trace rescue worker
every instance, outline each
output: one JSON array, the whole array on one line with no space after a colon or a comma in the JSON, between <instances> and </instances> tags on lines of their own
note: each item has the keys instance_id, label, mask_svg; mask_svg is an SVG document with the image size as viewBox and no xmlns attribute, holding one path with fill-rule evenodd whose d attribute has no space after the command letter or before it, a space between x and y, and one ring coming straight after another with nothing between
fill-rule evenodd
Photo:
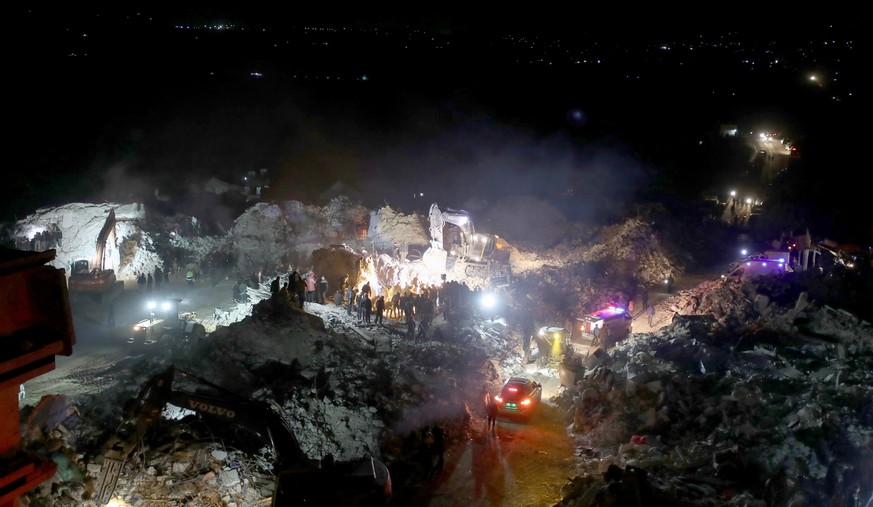
<instances>
[{"instance_id":1,"label":"rescue worker","mask_svg":"<svg viewBox=\"0 0 873 507\"><path fill-rule=\"evenodd\" d=\"M293 291L297 298L299 306L302 310L304 307L306 288L306 282L297 270L294 270L291 275L289 285L289 291Z\"/></svg>"},{"instance_id":2,"label":"rescue worker","mask_svg":"<svg viewBox=\"0 0 873 507\"><path fill-rule=\"evenodd\" d=\"M375 324L380 325L383 323L383 315L385 307L385 301L384 296L380 295L376 300L375 309L376 307L375 316Z\"/></svg>"},{"instance_id":3,"label":"rescue worker","mask_svg":"<svg viewBox=\"0 0 873 507\"><path fill-rule=\"evenodd\" d=\"M649 327L653 327L653 321L655 313L655 309L653 305L649 304L646 308L646 312L648 320L648 323Z\"/></svg>"},{"instance_id":4,"label":"rescue worker","mask_svg":"<svg viewBox=\"0 0 873 507\"><path fill-rule=\"evenodd\" d=\"M353 286L350 286L346 294L347 304L347 312L350 317L353 313L353 310L355 307L357 293L357 289Z\"/></svg>"},{"instance_id":5,"label":"rescue worker","mask_svg":"<svg viewBox=\"0 0 873 507\"><path fill-rule=\"evenodd\" d=\"M317 295L318 303L322 304L326 304L326 295L328 288L328 282L325 276L323 274L318 281L318 293Z\"/></svg>"},{"instance_id":6,"label":"rescue worker","mask_svg":"<svg viewBox=\"0 0 873 507\"><path fill-rule=\"evenodd\" d=\"M406 312L406 333L407 337L410 341L414 339L415 333L416 323L412 314L412 312Z\"/></svg>"},{"instance_id":7,"label":"rescue worker","mask_svg":"<svg viewBox=\"0 0 873 507\"><path fill-rule=\"evenodd\" d=\"M368 294L363 294L363 298L361 302L361 315L362 321L367 324L371 324L372 304L372 300L370 299Z\"/></svg>"},{"instance_id":8,"label":"rescue worker","mask_svg":"<svg viewBox=\"0 0 873 507\"><path fill-rule=\"evenodd\" d=\"M395 318L399 318L402 312L401 307L401 298L400 291L401 290L397 289L392 296L391 299L390 317Z\"/></svg>"}]
</instances>

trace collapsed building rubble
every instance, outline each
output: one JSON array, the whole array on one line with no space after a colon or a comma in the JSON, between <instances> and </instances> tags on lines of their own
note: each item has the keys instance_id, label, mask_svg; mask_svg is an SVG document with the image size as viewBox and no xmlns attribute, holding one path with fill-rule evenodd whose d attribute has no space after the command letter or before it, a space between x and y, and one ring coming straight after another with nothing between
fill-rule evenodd
<instances>
[{"instance_id":1,"label":"collapsed building rubble","mask_svg":"<svg viewBox=\"0 0 873 507\"><path fill-rule=\"evenodd\" d=\"M565 505L591 505L597 495L605 495L608 481L598 479L611 467L645 470L653 505L787 505L793 498L793 505L864 505L873 495L873 396L870 385L873 362L873 326L845 313L803 301L800 313L793 307L772 310L765 315L752 311L751 302L740 295L740 286L715 282L674 298L673 309L700 312L687 315L676 313L671 324L652 334L637 334L579 369L576 383L555 400L567 411L571 430L576 435L582 474L567 485ZM616 498L632 493L618 489Z\"/></svg>"},{"instance_id":2,"label":"collapsed building rubble","mask_svg":"<svg viewBox=\"0 0 873 507\"><path fill-rule=\"evenodd\" d=\"M370 453L405 471L419 464L409 436L430 423L443 426L452 440L463 440L465 420L483 385L494 387L525 367L519 336L526 333L527 320L546 323L562 318L570 321L586 310L606 302L627 301L645 287L657 286L665 273L680 273L688 256L665 252L664 241L649 221L633 218L603 229L586 228L588 240L571 239L542 252L512 248L512 270L519 275L500 295L507 299L505 320L468 308L435 320L424 340L411 340L400 320L378 327L361 324L340 305L306 305L306 311L277 303L269 287L272 276L287 282L288 271L297 267L329 274L330 293L336 292L342 274L358 287L370 280L377 289L399 283L403 289L440 283L440 274L416 259L391 255L394 243L426 243L422 219L385 208L369 213L343 199L321 208L294 203L256 205L237 221L227 238L174 234L170 245L193 262L230 246L236 263L230 275L247 279L246 300L208 316L209 339L190 350L124 366L130 374L119 384L74 403L79 416L47 431L31 432L33 448L49 449L66 472L27 497L28 505L91 505L105 439L119 424L124 406L148 377L172 363L247 397L274 405L299 439L302 450L312 459L349 459ZM817 490L870 496L862 481L871 468L859 457L870 448L873 411L869 389L871 330L867 323L798 294L787 306L784 293L759 293L736 280L714 280L674 294L658 304L658 332L634 335L609 351L599 350L561 365L541 354L542 374L557 377L559 369L572 369L576 382L550 401L566 411L568 431L578 439L578 474L565 489L566 504L589 505L604 487L635 480L651 486L637 492L676 505L764 504L766 479L784 474L785 495L815 495ZM159 499L167 504L264 505L272 494L271 451L262 442L183 412L167 415L157 434L118 482L117 497L132 505ZM134 228L120 236L138 245L122 273L153 269L163 258L146 230ZM397 483L415 480L417 471L397 473Z\"/></svg>"}]
</instances>

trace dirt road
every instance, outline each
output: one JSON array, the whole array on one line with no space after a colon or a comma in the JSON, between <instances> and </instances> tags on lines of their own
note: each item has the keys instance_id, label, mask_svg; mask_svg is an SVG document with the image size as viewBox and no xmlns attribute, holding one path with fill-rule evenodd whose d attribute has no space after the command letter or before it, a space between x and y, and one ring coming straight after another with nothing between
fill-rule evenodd
<instances>
[{"instance_id":1,"label":"dirt road","mask_svg":"<svg viewBox=\"0 0 873 507\"><path fill-rule=\"evenodd\" d=\"M511 507L547 506L559 502L561 488L574 469L574 446L558 409L544 401L539 413L528 424L499 418L495 432L487 432L485 419L474 418L468 438L447 450L444 467L431 478L423 481L415 492L399 491L392 504L437 507L449 506L482 507L492 506Z\"/></svg>"},{"instance_id":2,"label":"dirt road","mask_svg":"<svg viewBox=\"0 0 873 507\"><path fill-rule=\"evenodd\" d=\"M159 354L163 351L131 346L127 342L135 323L149 316L146 303L149 299L178 298L184 300L180 308L202 314L209 314L214 308L232 303L232 281L225 281L215 284L200 284L190 287L181 279L150 293L143 293L134 288L127 288L112 303L114 323L109 320L109 304L100 304L85 298L78 298L71 306L76 339L71 356L56 356L56 366L54 370L30 380L24 384L24 396L19 399L19 408L38 403L43 395L60 394L74 399L79 396L98 392L112 385L125 375L125 367L150 354Z\"/></svg>"}]
</instances>

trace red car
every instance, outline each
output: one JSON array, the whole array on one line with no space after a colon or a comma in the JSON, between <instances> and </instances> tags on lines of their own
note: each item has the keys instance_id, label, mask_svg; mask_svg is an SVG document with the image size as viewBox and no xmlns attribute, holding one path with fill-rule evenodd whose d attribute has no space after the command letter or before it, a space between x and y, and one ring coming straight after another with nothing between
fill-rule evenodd
<instances>
[{"instance_id":1,"label":"red car","mask_svg":"<svg viewBox=\"0 0 873 507\"><path fill-rule=\"evenodd\" d=\"M542 385L532 380L525 377L511 377L504 385L500 392L495 398L498 405L499 414L519 416L525 419L529 419L535 412L538 408L541 402L542 392Z\"/></svg>"}]
</instances>

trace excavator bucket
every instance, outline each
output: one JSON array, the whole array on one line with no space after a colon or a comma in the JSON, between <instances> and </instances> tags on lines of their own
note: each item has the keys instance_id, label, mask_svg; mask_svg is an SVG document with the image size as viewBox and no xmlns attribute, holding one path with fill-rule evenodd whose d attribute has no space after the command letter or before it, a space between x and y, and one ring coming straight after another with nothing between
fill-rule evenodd
<instances>
[{"instance_id":1,"label":"excavator bucket","mask_svg":"<svg viewBox=\"0 0 873 507\"><path fill-rule=\"evenodd\" d=\"M120 474L125 461L120 451L114 450L110 450L105 454L103 463L96 487L95 496L98 505L105 505L111 500Z\"/></svg>"}]
</instances>

